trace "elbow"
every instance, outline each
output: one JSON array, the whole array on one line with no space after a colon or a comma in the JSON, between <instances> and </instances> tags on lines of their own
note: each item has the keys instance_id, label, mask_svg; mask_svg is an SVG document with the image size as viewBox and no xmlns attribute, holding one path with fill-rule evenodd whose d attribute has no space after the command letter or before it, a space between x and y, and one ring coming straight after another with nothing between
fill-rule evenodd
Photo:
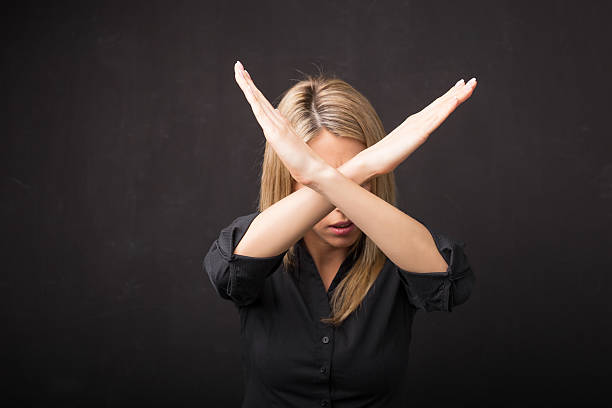
<instances>
[{"instance_id":1,"label":"elbow","mask_svg":"<svg viewBox=\"0 0 612 408\"><path fill-rule=\"evenodd\" d=\"M220 257L215 255L215 250L211 249L204 258L202 264L202 270L208 277L217 295L225 299L230 299L227 290L229 283L229 265Z\"/></svg>"},{"instance_id":2,"label":"elbow","mask_svg":"<svg viewBox=\"0 0 612 408\"><path fill-rule=\"evenodd\" d=\"M471 268L465 272L465 274L463 277L453 282L452 300L451 303L452 306L457 306L465 303L470 297L473 291L474 286L476 281L476 277Z\"/></svg>"}]
</instances>

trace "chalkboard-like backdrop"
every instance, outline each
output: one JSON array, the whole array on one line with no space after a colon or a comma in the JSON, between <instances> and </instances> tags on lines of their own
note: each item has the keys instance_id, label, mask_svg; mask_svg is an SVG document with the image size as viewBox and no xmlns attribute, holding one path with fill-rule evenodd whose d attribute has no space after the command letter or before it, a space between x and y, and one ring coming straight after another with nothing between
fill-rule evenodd
<instances>
[{"instance_id":1,"label":"chalkboard-like backdrop","mask_svg":"<svg viewBox=\"0 0 612 408\"><path fill-rule=\"evenodd\" d=\"M33 2L7 4L2 14L2 202L2 271L0 277L2 400L4 406L144 406L237 407L242 398L238 315L231 305L217 299L200 262L222 225L256 207L264 137L234 79L233 63L242 60L272 103L304 72L334 73L368 96L389 131L461 78L478 78L478 96L460 108L396 172L401 205L408 213L465 241L480 280L469 303L455 315L421 313L416 320L406 387L413 389L414 406L588 406L606 400L611 362L610 297L612 194L612 145L609 135L611 6L606 2L452 2L382 1L360 2L317 1L299 2Z\"/></svg>"}]
</instances>

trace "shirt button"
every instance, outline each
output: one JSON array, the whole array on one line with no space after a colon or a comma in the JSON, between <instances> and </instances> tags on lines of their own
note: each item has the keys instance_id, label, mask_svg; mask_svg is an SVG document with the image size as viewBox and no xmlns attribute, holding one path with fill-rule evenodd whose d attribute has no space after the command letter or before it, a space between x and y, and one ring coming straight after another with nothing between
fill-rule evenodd
<instances>
[{"instance_id":1,"label":"shirt button","mask_svg":"<svg viewBox=\"0 0 612 408\"><path fill-rule=\"evenodd\" d=\"M329 343L329 337L325 336L323 337L322 338L322 342L326 344Z\"/></svg>"},{"instance_id":2,"label":"shirt button","mask_svg":"<svg viewBox=\"0 0 612 408\"><path fill-rule=\"evenodd\" d=\"M325 374L326 372L327 371L325 366L321 367L320 370L321 374Z\"/></svg>"},{"instance_id":3,"label":"shirt button","mask_svg":"<svg viewBox=\"0 0 612 408\"><path fill-rule=\"evenodd\" d=\"M320 404L323 408L324 407L328 405L328 400L324 400L326 399L322 400L321 400Z\"/></svg>"}]
</instances>

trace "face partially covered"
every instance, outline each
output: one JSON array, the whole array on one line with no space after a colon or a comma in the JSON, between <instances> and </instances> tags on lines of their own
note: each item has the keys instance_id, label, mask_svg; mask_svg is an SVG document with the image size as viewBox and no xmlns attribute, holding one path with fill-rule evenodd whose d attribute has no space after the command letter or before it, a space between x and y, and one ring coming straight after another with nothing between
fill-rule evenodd
<instances>
[{"instance_id":1,"label":"face partially covered","mask_svg":"<svg viewBox=\"0 0 612 408\"><path fill-rule=\"evenodd\" d=\"M361 232L356 225L351 223L348 227L342 228L331 227L332 225L340 223L350 222L350 220L337 208L329 214L314 226L305 236L308 240L316 242L318 246L327 246L348 248L361 237ZM358 153L366 148L365 144L353 138L336 136L323 128L316 136L306 143L322 158L330 165L336 168L348 161ZM293 191L306 187L294 180ZM364 187L370 192L370 182Z\"/></svg>"}]
</instances>

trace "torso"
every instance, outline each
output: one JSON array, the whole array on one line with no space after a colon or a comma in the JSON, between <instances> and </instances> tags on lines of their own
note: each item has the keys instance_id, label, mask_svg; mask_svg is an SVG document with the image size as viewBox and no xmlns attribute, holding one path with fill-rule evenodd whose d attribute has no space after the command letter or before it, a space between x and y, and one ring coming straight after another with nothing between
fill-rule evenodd
<instances>
[{"instance_id":1,"label":"torso","mask_svg":"<svg viewBox=\"0 0 612 408\"><path fill-rule=\"evenodd\" d=\"M387 261L358 309L351 314L339 327L323 324L319 318L329 317L331 292L349 269L341 268L333 273L319 273L309 255L297 271L286 271L282 264L265 282L260 298L248 306L240 308L243 351L247 381L243 407L272 406L318 406L320 402L333 400L334 408L361 406L362 402L371 407L386 407L403 406L399 401L407 395L401 384L407 369L412 323L415 309L410 306L393 264Z\"/></svg>"}]
</instances>

